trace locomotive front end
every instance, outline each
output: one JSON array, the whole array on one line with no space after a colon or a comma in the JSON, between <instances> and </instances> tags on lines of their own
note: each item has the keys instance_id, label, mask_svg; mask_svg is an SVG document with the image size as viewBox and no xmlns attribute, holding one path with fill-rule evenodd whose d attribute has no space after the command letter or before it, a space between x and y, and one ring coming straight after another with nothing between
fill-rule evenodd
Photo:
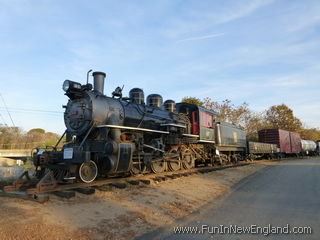
<instances>
[{"instance_id":1,"label":"locomotive front end","mask_svg":"<svg viewBox=\"0 0 320 240\"><path fill-rule=\"evenodd\" d=\"M109 114L109 106L110 104L103 92L105 78L106 74L102 72L93 72L93 89L91 84L81 85L80 83L68 80L65 80L62 87L69 99L67 105L63 106L65 109L64 116L64 120L66 128L65 134L66 138L66 142L60 151L56 146L52 149L40 149L33 155L34 164L39 170L39 176L43 175L43 171L46 169L50 169L51 171L64 172L62 179L74 179L79 171L79 167L84 172L88 172L88 168L95 164L92 160L92 149L90 149L86 143L90 134L94 134L94 128L98 125L105 124ZM81 176L82 181L86 181L86 176Z\"/></svg>"},{"instance_id":2,"label":"locomotive front end","mask_svg":"<svg viewBox=\"0 0 320 240\"><path fill-rule=\"evenodd\" d=\"M64 113L64 120L68 133L76 136L80 136L86 133L90 127L91 127L93 118L92 113L92 102L88 96L84 95L85 96L81 98L71 99L69 100Z\"/></svg>"},{"instance_id":3,"label":"locomotive front end","mask_svg":"<svg viewBox=\"0 0 320 240\"><path fill-rule=\"evenodd\" d=\"M94 82L94 88L91 92L92 85L87 83L87 84L83 86L79 83L73 82L69 80L66 80L63 85L63 90L66 91L66 94L69 98L68 104L65 106L64 120L67 130L67 135L71 136L75 136L79 137L87 133L90 128L95 124L103 123L106 119L106 114L108 110L106 105L104 99L103 91L106 74L102 72L93 72Z\"/></svg>"}]
</instances>

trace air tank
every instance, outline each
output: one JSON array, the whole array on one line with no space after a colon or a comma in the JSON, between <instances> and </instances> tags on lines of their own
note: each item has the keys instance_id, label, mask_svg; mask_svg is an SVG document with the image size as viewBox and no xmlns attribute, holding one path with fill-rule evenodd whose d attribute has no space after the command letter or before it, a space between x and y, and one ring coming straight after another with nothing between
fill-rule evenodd
<instances>
[{"instance_id":1,"label":"air tank","mask_svg":"<svg viewBox=\"0 0 320 240\"><path fill-rule=\"evenodd\" d=\"M173 112L176 110L175 103L175 101L169 99L170 100L166 100L164 103L164 107L166 111Z\"/></svg>"},{"instance_id":2,"label":"air tank","mask_svg":"<svg viewBox=\"0 0 320 240\"><path fill-rule=\"evenodd\" d=\"M139 104L143 104L145 103L144 100L144 93L142 89L138 88L135 88L131 89L129 93L129 97L133 103Z\"/></svg>"},{"instance_id":3,"label":"air tank","mask_svg":"<svg viewBox=\"0 0 320 240\"><path fill-rule=\"evenodd\" d=\"M149 96L148 94L147 101L147 105L149 106L161 108L163 101L163 99L161 95L157 94L150 94Z\"/></svg>"}]
</instances>

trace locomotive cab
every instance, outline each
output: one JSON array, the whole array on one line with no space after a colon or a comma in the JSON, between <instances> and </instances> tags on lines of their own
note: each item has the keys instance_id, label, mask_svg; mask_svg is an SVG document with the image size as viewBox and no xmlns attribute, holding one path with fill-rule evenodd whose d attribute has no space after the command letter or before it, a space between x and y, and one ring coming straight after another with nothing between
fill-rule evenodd
<instances>
[{"instance_id":1,"label":"locomotive cab","mask_svg":"<svg viewBox=\"0 0 320 240\"><path fill-rule=\"evenodd\" d=\"M177 112L186 114L188 117L190 121L191 125L189 128L189 132L188 133L198 137L199 141L201 142L205 142L214 143L215 141L215 132L214 134L215 122L216 116L218 115L217 113L204 108L193 104L183 103L177 103L176 106Z\"/></svg>"}]
</instances>

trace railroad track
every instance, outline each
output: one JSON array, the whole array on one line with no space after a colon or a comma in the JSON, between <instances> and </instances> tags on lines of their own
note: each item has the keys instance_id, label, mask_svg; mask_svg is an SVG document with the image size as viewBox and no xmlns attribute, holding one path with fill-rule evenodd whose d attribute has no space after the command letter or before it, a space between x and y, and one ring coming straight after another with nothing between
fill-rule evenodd
<instances>
[{"instance_id":1,"label":"railroad track","mask_svg":"<svg viewBox=\"0 0 320 240\"><path fill-rule=\"evenodd\" d=\"M0 190L0 197L12 197L36 201L41 203L49 200L49 196L48 193L53 193L60 197L69 198L75 196L75 191L86 194L93 194L96 188L103 191L106 190L110 190L110 185L119 188L124 188L128 185L150 184L152 182L159 182L184 177L195 174L202 174L214 171L244 166L252 164L251 162L241 163L224 165L217 167L202 167L185 170L180 170L172 172L167 172L152 174L137 175L126 177L121 177L97 180L91 183L84 183L60 184L49 182L42 180L36 184L24 186L19 184L9 186L5 186L3 190ZM48 176L49 181L52 176Z\"/></svg>"}]
</instances>

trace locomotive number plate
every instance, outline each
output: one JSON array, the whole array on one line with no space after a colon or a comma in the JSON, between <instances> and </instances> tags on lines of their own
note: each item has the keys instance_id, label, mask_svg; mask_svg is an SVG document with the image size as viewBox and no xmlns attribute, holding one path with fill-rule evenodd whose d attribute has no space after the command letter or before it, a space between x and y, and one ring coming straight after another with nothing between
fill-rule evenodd
<instances>
[{"instance_id":1,"label":"locomotive number plate","mask_svg":"<svg viewBox=\"0 0 320 240\"><path fill-rule=\"evenodd\" d=\"M40 155L44 153L45 149L39 149L39 152L38 150L37 155Z\"/></svg>"},{"instance_id":2,"label":"locomotive number plate","mask_svg":"<svg viewBox=\"0 0 320 240\"><path fill-rule=\"evenodd\" d=\"M72 159L73 157L73 148L65 148L64 151L63 155L64 159Z\"/></svg>"}]
</instances>

